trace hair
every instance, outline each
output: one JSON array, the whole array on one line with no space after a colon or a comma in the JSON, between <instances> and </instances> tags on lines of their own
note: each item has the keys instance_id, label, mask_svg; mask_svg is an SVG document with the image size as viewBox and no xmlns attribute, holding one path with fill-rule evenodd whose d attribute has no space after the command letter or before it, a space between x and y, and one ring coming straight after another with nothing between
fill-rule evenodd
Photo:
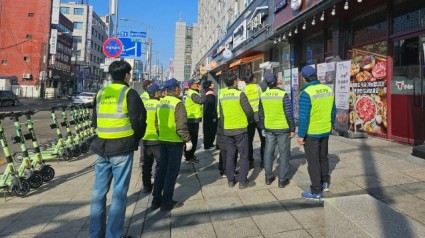
<instances>
[{"instance_id":1,"label":"hair","mask_svg":"<svg viewBox=\"0 0 425 238\"><path fill-rule=\"evenodd\" d=\"M205 88L205 89L210 87L212 83L212 81L208 80L204 81L202 84L203 88Z\"/></svg>"},{"instance_id":2,"label":"hair","mask_svg":"<svg viewBox=\"0 0 425 238\"><path fill-rule=\"evenodd\" d=\"M253 82L254 78L254 74L252 72L248 72L244 74L243 81L244 79L245 83L248 83Z\"/></svg>"},{"instance_id":3,"label":"hair","mask_svg":"<svg viewBox=\"0 0 425 238\"><path fill-rule=\"evenodd\" d=\"M234 84L234 83L237 79L237 78L236 74L230 73L228 73L225 78L224 82L227 87L235 85Z\"/></svg>"},{"instance_id":4,"label":"hair","mask_svg":"<svg viewBox=\"0 0 425 238\"><path fill-rule=\"evenodd\" d=\"M124 81L126 76L126 74L130 73L131 69L132 69L130 64L128 62L122 60L118 61L113 61L109 67L109 73L110 73L113 80L120 81Z\"/></svg>"}]
</instances>

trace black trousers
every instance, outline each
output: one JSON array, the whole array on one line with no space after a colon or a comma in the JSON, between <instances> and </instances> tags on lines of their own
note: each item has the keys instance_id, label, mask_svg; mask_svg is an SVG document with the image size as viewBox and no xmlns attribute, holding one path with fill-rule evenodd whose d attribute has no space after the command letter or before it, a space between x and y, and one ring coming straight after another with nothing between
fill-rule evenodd
<instances>
[{"instance_id":1,"label":"black trousers","mask_svg":"<svg viewBox=\"0 0 425 238\"><path fill-rule=\"evenodd\" d=\"M191 137L191 141L193 145L192 149L190 151L186 151L185 147L184 149L184 154L186 159L190 159L195 156L194 155L197 147L198 136L199 132L199 123L187 123L188 131Z\"/></svg>"},{"instance_id":2,"label":"black trousers","mask_svg":"<svg viewBox=\"0 0 425 238\"><path fill-rule=\"evenodd\" d=\"M320 138L316 138L306 137L304 147L307 160L308 164L308 172L310 177L311 183L311 191L314 193L320 193L323 191L322 184L325 182L330 182L329 168L328 151L328 145L329 137Z\"/></svg>"},{"instance_id":3,"label":"black trousers","mask_svg":"<svg viewBox=\"0 0 425 238\"><path fill-rule=\"evenodd\" d=\"M225 148L223 149L220 148L219 161L219 171L222 173L226 172L226 168L227 154L227 150ZM234 163L234 167L236 168L237 160L237 151L233 159Z\"/></svg>"},{"instance_id":4,"label":"black trousers","mask_svg":"<svg viewBox=\"0 0 425 238\"><path fill-rule=\"evenodd\" d=\"M239 178L240 178L239 182L246 182L249 168L248 155L248 137L247 133L243 133L238 135L232 136L225 136L227 157L226 155L226 174L228 181L234 181L234 177L235 177L234 173L235 169L234 157L239 153L240 157L239 161L240 171Z\"/></svg>"},{"instance_id":5,"label":"black trousers","mask_svg":"<svg viewBox=\"0 0 425 238\"><path fill-rule=\"evenodd\" d=\"M216 135L217 127L217 121L214 121L214 119L206 118L204 117L203 125L204 143L204 149L207 149L214 146L213 145Z\"/></svg>"},{"instance_id":6,"label":"black trousers","mask_svg":"<svg viewBox=\"0 0 425 238\"><path fill-rule=\"evenodd\" d=\"M144 145L144 152L143 150L144 158L144 162L142 166L142 177L143 185L147 187L151 187L152 186L151 182L152 172L153 167L154 161L160 158L160 145L158 144L156 145Z\"/></svg>"},{"instance_id":7,"label":"black trousers","mask_svg":"<svg viewBox=\"0 0 425 238\"><path fill-rule=\"evenodd\" d=\"M249 155L249 163L254 163L253 150L253 142L255 134L256 129L257 131L261 141L260 150L261 159L263 162L264 158L265 138L265 137L262 136L261 130L257 124L256 122L252 122L248 124L248 131L249 149L248 153Z\"/></svg>"}]
</instances>

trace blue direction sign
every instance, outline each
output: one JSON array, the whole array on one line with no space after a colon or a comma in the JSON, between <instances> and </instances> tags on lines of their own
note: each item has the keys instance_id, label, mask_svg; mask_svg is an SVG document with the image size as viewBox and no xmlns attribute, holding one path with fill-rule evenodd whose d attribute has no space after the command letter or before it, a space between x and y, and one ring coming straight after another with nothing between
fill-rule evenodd
<instances>
[{"instance_id":1,"label":"blue direction sign","mask_svg":"<svg viewBox=\"0 0 425 238\"><path fill-rule=\"evenodd\" d=\"M121 54L122 57L130 56L141 57L142 55L142 42L135 42L134 39L130 38L119 38L123 45L123 50Z\"/></svg>"},{"instance_id":2,"label":"blue direction sign","mask_svg":"<svg viewBox=\"0 0 425 238\"><path fill-rule=\"evenodd\" d=\"M121 41L117 38L111 37L113 38L109 38L106 40L105 41L103 45L103 51L106 56L110 58L115 58L120 56L123 51L123 45Z\"/></svg>"},{"instance_id":3,"label":"blue direction sign","mask_svg":"<svg viewBox=\"0 0 425 238\"><path fill-rule=\"evenodd\" d=\"M126 31L119 31L117 35L119 37L128 37L128 32Z\"/></svg>"},{"instance_id":4,"label":"blue direction sign","mask_svg":"<svg viewBox=\"0 0 425 238\"><path fill-rule=\"evenodd\" d=\"M146 36L146 32L140 32L130 31L130 37L140 37L145 38Z\"/></svg>"}]
</instances>

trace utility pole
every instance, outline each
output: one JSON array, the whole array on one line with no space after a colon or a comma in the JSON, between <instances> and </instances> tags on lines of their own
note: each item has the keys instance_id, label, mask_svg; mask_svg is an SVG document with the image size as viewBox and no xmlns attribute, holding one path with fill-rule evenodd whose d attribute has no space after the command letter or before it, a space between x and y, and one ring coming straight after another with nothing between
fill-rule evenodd
<instances>
[{"instance_id":1,"label":"utility pole","mask_svg":"<svg viewBox=\"0 0 425 238\"><path fill-rule=\"evenodd\" d=\"M152 59L152 43L151 38L148 38L147 42L148 50L147 54L148 70L148 79L152 78L151 77L151 73Z\"/></svg>"}]
</instances>

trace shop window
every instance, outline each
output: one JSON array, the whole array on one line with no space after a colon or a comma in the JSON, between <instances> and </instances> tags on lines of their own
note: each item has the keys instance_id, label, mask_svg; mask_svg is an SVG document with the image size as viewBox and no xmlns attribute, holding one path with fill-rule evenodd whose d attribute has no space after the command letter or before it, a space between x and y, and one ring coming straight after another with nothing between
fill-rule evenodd
<instances>
[{"instance_id":1,"label":"shop window","mask_svg":"<svg viewBox=\"0 0 425 238\"><path fill-rule=\"evenodd\" d=\"M417 30L425 27L425 1L416 1L397 0L394 1L393 14L394 14L393 21L393 25L392 34L396 34L408 31Z\"/></svg>"},{"instance_id":2,"label":"shop window","mask_svg":"<svg viewBox=\"0 0 425 238\"><path fill-rule=\"evenodd\" d=\"M386 39L387 34L388 30L387 23L387 14L386 5L374 8L354 18L351 23L351 30L349 39L351 39L350 45L352 46L365 45L374 42Z\"/></svg>"},{"instance_id":3,"label":"shop window","mask_svg":"<svg viewBox=\"0 0 425 238\"><path fill-rule=\"evenodd\" d=\"M302 62L306 62L308 64L314 64L325 61L324 60L324 36L323 32L320 32L307 38L305 40L302 44Z\"/></svg>"}]
</instances>

